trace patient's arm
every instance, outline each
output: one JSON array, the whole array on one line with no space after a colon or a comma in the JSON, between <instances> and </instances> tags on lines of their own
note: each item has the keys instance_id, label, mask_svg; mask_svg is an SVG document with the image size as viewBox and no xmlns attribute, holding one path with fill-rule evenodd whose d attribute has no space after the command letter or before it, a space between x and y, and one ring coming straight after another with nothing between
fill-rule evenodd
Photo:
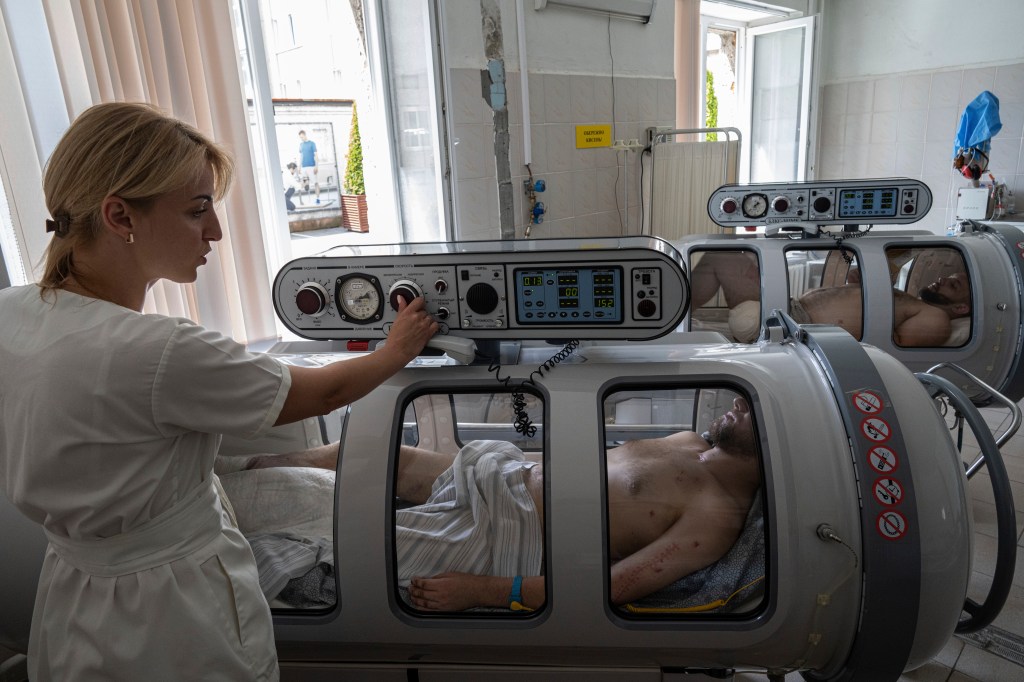
<instances>
[{"instance_id":1,"label":"patient's arm","mask_svg":"<svg viewBox=\"0 0 1024 682\"><path fill-rule=\"evenodd\" d=\"M513 581L512 577L486 576L452 572L442 574L429 578L413 578L409 590L410 598L414 606L423 610L456 611L477 607L508 607ZM521 590L522 594L522 604L532 610L539 608L544 605L545 576L529 576L523 578Z\"/></svg>"},{"instance_id":2,"label":"patient's arm","mask_svg":"<svg viewBox=\"0 0 1024 682\"><path fill-rule=\"evenodd\" d=\"M897 312L897 325L893 333L893 340L897 345L905 347L935 347L942 346L950 335L952 328L948 314L944 310L909 297L912 299L900 306L901 310ZM900 299L896 299L896 304L900 305Z\"/></svg>"},{"instance_id":3,"label":"patient's arm","mask_svg":"<svg viewBox=\"0 0 1024 682\"><path fill-rule=\"evenodd\" d=\"M737 525L735 512L723 508L720 495L713 493L702 493L691 501L685 513L659 538L611 567L611 599L614 604L625 604L645 597L669 585L679 579L713 563L726 554L735 541L742 527L742 521Z\"/></svg>"}]
</instances>

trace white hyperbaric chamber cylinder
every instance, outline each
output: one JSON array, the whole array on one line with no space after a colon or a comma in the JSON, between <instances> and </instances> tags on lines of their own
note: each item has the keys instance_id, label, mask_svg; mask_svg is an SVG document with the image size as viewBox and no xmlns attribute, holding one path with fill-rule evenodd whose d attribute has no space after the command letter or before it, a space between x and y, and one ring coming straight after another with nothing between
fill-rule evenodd
<instances>
[{"instance_id":1,"label":"white hyperbaric chamber cylinder","mask_svg":"<svg viewBox=\"0 0 1024 682\"><path fill-rule=\"evenodd\" d=\"M336 497L338 602L328 615L279 612L277 639L283 667L312 655L326 667L389 661L461 681L485 670L510 672L557 662L559 668L805 671L810 679L891 680L936 656L959 624L971 571L971 518L963 464L931 397L911 372L883 352L860 345L839 329L819 328L808 334L782 318L759 345L580 344L574 362L561 362L528 385L519 383L554 352L549 345L525 344L517 364L504 365L501 374L525 392L526 411L538 429L533 437L514 431L512 397L487 366L410 367L352 407L345 430ZM406 445L464 455L499 440L543 466L540 568L513 567L508 575L543 576L542 598L527 611L492 605L472 610L420 608L411 602L404 587L403 506L400 499L382 500L381 491L398 491ZM734 587L701 585L698 604L675 605L676 584L622 603L616 596L624 586L615 568L659 541L616 555L622 460L639 441L690 432L682 448L709 422L724 421L707 433L712 443L724 443L722 424L745 421L753 424L758 489L749 510L760 517L760 570ZM639 503L675 482L631 468L626 498ZM747 531L745 526L735 544L706 570L728 561ZM643 580L640 565L625 578ZM986 620L1002 604L987 603ZM1014 546L1013 527L1003 530Z\"/></svg>"},{"instance_id":2,"label":"white hyperbaric chamber cylinder","mask_svg":"<svg viewBox=\"0 0 1024 682\"><path fill-rule=\"evenodd\" d=\"M914 371L925 371L941 363L952 363L1013 400L1024 398L1024 369L1021 365L1024 276L1021 271L1024 234L1019 224L971 224L957 237L944 237L922 232L881 230L847 236L839 232L799 238L729 235L691 236L674 244L687 258L693 295L683 329L720 331L730 339L748 344L760 336L764 320L776 309L790 313L799 323L839 325L856 338L884 350ZM989 402L992 395L960 374L938 370L979 403Z\"/></svg>"}]
</instances>

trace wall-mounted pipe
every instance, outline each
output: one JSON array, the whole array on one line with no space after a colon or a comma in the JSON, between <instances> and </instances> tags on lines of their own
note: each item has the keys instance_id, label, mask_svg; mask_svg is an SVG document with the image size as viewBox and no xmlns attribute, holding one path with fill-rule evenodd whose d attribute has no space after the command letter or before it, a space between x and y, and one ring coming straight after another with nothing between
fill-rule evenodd
<instances>
[{"instance_id":1,"label":"wall-mounted pipe","mask_svg":"<svg viewBox=\"0 0 1024 682\"><path fill-rule=\"evenodd\" d=\"M516 0L517 36L519 59L522 115L523 155L523 164L527 166L532 163L532 153L530 119L530 107L528 81L525 18L523 0Z\"/></svg>"}]
</instances>

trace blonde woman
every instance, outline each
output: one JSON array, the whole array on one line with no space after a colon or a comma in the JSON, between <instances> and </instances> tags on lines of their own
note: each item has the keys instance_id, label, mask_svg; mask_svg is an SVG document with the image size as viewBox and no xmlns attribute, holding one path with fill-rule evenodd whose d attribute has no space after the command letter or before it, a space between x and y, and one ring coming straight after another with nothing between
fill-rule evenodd
<instances>
[{"instance_id":1,"label":"blonde woman","mask_svg":"<svg viewBox=\"0 0 1024 682\"><path fill-rule=\"evenodd\" d=\"M321 414L360 398L415 357L437 328L418 298L400 310L385 348L372 354L320 368L290 368L186 320L140 313L147 290L157 281L192 282L222 233L214 205L227 192L233 172L229 155L193 128L147 105L116 103L92 106L74 121L46 163L44 189L52 236L41 283L0 291L0 481L11 500L26 516L42 525L49 541L37 593L29 647L29 674L32 680L274 680L279 678L271 619L248 543L227 519L214 488L213 464L222 433L253 438L273 426Z\"/></svg>"}]
</instances>

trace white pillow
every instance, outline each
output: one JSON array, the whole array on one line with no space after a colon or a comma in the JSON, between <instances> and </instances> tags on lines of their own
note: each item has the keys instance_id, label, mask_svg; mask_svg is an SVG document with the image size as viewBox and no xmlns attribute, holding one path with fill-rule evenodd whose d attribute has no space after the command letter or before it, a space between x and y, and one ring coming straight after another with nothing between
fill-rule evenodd
<instances>
[{"instance_id":1,"label":"white pillow","mask_svg":"<svg viewBox=\"0 0 1024 682\"><path fill-rule=\"evenodd\" d=\"M729 310L728 322L731 334L736 341L742 343L750 343L756 340L760 334L761 324L760 316L761 310L760 301L752 300L741 303Z\"/></svg>"},{"instance_id":2,"label":"white pillow","mask_svg":"<svg viewBox=\"0 0 1024 682\"><path fill-rule=\"evenodd\" d=\"M942 345L946 347L958 347L964 345L967 341L970 335L971 328L970 317L951 319L951 332L949 336Z\"/></svg>"},{"instance_id":3,"label":"white pillow","mask_svg":"<svg viewBox=\"0 0 1024 682\"><path fill-rule=\"evenodd\" d=\"M300 536L333 538L335 471L310 467L274 467L270 468L239 471L222 475L220 480L234 510L240 531L246 535L271 532L288 531Z\"/></svg>"}]
</instances>

